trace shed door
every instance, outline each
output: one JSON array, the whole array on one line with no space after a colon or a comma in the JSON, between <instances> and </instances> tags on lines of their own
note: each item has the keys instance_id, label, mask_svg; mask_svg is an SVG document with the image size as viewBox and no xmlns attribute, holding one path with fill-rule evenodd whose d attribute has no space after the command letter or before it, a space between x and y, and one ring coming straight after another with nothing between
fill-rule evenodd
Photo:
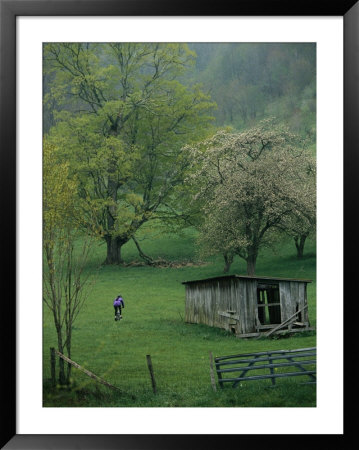
<instances>
[{"instance_id":1,"label":"shed door","mask_svg":"<svg viewBox=\"0 0 359 450\"><path fill-rule=\"evenodd\" d=\"M279 291L279 284L259 284L257 288L257 298L258 316L259 320L262 325L279 324L281 323L281 311Z\"/></svg>"}]
</instances>

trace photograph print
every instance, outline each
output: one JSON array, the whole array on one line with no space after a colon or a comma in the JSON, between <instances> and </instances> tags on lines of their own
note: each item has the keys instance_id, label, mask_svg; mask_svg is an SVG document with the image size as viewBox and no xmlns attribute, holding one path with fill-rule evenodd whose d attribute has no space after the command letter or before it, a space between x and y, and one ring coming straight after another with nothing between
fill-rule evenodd
<instances>
[{"instance_id":1,"label":"photograph print","mask_svg":"<svg viewBox=\"0 0 359 450\"><path fill-rule=\"evenodd\" d=\"M316 44L311 42L269 43L47 42L43 44L43 359L43 407L316 407Z\"/></svg>"}]
</instances>

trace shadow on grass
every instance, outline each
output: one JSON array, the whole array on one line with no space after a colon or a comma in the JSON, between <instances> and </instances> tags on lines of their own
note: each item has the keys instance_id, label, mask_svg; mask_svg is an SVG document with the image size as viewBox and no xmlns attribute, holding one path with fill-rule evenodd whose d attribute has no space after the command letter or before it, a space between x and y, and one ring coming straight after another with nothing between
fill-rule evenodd
<instances>
[{"instance_id":1,"label":"shadow on grass","mask_svg":"<svg viewBox=\"0 0 359 450\"><path fill-rule=\"evenodd\" d=\"M296 263L303 261L307 261L312 259L313 261L314 262L316 258L316 254L314 252L310 252L310 253L305 254L300 258L294 255L284 256L281 257L281 261L290 261Z\"/></svg>"},{"instance_id":2,"label":"shadow on grass","mask_svg":"<svg viewBox=\"0 0 359 450\"><path fill-rule=\"evenodd\" d=\"M86 383L81 383L73 382L69 385L61 386L60 385L52 386L52 383L50 379L45 379L43 385L43 407L80 407L103 406L117 406L120 404L130 404L135 402L137 398L134 394L107 389L92 382Z\"/></svg>"},{"instance_id":3,"label":"shadow on grass","mask_svg":"<svg viewBox=\"0 0 359 450\"><path fill-rule=\"evenodd\" d=\"M66 388L52 388L49 380L45 380L43 403L43 407L162 407L166 408L179 407L288 407L316 407L316 385L306 385L296 382L285 381L273 387L262 381L246 382L234 389L229 386L222 389L218 388L217 391L213 391L209 384L205 387L190 387L180 392L173 386L159 386L157 394L153 393L150 388L141 387L136 391L134 400L128 395L122 395L102 388L94 384L86 386L73 386Z\"/></svg>"}]
</instances>

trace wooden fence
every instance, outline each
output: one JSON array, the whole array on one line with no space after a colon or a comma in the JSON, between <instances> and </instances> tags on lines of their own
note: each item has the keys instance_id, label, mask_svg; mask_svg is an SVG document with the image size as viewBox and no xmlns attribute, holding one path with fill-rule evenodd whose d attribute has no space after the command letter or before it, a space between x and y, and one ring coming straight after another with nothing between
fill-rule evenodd
<instances>
[{"instance_id":1,"label":"wooden fence","mask_svg":"<svg viewBox=\"0 0 359 450\"><path fill-rule=\"evenodd\" d=\"M50 348L51 362L51 374L52 386L56 386L56 355L65 361L69 364L78 369L84 373L91 378L95 380L105 386L112 389L124 393L119 388L113 385L86 369L81 366L60 352L56 348ZM146 355L147 363L150 374L153 391L156 395L157 391L153 367L150 355ZM133 399L135 399L135 396L131 395L129 396Z\"/></svg>"},{"instance_id":2,"label":"wooden fence","mask_svg":"<svg viewBox=\"0 0 359 450\"><path fill-rule=\"evenodd\" d=\"M276 383L276 380L280 378L295 377L305 377L305 384L309 384L316 383L316 347L291 350L275 350L263 352L251 353L217 357L214 359L215 367L220 387L223 388L225 383L231 383L233 388L237 387L242 381L270 379L273 387Z\"/></svg>"},{"instance_id":3,"label":"wooden fence","mask_svg":"<svg viewBox=\"0 0 359 450\"><path fill-rule=\"evenodd\" d=\"M55 355L56 355L68 363L81 371L91 378L102 384L107 387L117 391L122 392L119 388L109 383L105 380L99 377L70 359L54 348L50 348L51 358L51 371L52 383L54 387L56 385L55 372L55 366L56 362Z\"/></svg>"}]
</instances>

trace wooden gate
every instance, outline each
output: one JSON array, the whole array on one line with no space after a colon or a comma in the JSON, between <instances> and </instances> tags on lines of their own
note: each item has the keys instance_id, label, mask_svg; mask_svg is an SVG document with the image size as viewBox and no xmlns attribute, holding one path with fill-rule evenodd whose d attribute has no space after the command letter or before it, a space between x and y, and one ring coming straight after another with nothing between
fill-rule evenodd
<instances>
[{"instance_id":1,"label":"wooden gate","mask_svg":"<svg viewBox=\"0 0 359 450\"><path fill-rule=\"evenodd\" d=\"M273 386L277 379L291 377L304 377L304 384L309 384L316 383L316 347L291 350L274 350L270 351L217 357L215 359L215 367L220 387L223 388L224 383L231 383L233 388L237 387L242 381L270 379Z\"/></svg>"}]
</instances>

